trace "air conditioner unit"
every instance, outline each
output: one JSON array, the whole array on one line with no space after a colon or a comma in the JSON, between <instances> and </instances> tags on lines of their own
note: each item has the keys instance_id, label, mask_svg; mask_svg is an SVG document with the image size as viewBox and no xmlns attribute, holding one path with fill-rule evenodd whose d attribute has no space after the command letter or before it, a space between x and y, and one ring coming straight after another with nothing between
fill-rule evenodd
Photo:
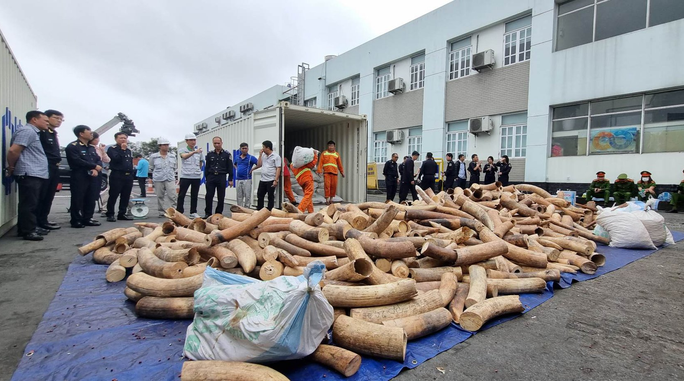
<instances>
[{"instance_id":1,"label":"air conditioner unit","mask_svg":"<svg viewBox=\"0 0 684 381\"><path fill-rule=\"evenodd\" d=\"M240 106L240 112L244 113L245 112L252 110L254 107L252 103L247 103Z\"/></svg>"},{"instance_id":2,"label":"air conditioner unit","mask_svg":"<svg viewBox=\"0 0 684 381\"><path fill-rule=\"evenodd\" d=\"M394 94L403 92L404 88L404 83L402 78L396 78L394 79L389 81L388 84L388 90L389 92Z\"/></svg>"},{"instance_id":3,"label":"air conditioner unit","mask_svg":"<svg viewBox=\"0 0 684 381\"><path fill-rule=\"evenodd\" d=\"M475 71L480 71L484 69L492 69L495 63L494 51L490 49L491 50L486 50L472 55L472 69L477 70Z\"/></svg>"},{"instance_id":4,"label":"air conditioner unit","mask_svg":"<svg viewBox=\"0 0 684 381\"><path fill-rule=\"evenodd\" d=\"M339 109L343 109L346 107L347 107L348 102L346 96L342 95L341 96L335 97L334 100L334 106Z\"/></svg>"},{"instance_id":5,"label":"air conditioner unit","mask_svg":"<svg viewBox=\"0 0 684 381\"><path fill-rule=\"evenodd\" d=\"M234 118L235 114L236 113L232 110L229 111L222 114L223 121L224 120L228 120L232 118Z\"/></svg>"},{"instance_id":6,"label":"air conditioner unit","mask_svg":"<svg viewBox=\"0 0 684 381\"><path fill-rule=\"evenodd\" d=\"M217 117L219 116L215 117L215 121L216 123L220 123L221 119L221 117Z\"/></svg>"},{"instance_id":7,"label":"air conditioner unit","mask_svg":"<svg viewBox=\"0 0 684 381\"><path fill-rule=\"evenodd\" d=\"M493 129L491 117L487 116L482 117L469 119L469 132L476 135L483 132L489 133Z\"/></svg>"},{"instance_id":8,"label":"air conditioner unit","mask_svg":"<svg viewBox=\"0 0 684 381\"><path fill-rule=\"evenodd\" d=\"M199 125L195 125L194 128L196 132L198 132L202 130L201 125L202 124L197 124Z\"/></svg>"},{"instance_id":9,"label":"air conditioner unit","mask_svg":"<svg viewBox=\"0 0 684 381\"><path fill-rule=\"evenodd\" d=\"M404 136L404 132L400 130L391 130L386 132L386 139L388 143L401 143L403 140Z\"/></svg>"}]
</instances>

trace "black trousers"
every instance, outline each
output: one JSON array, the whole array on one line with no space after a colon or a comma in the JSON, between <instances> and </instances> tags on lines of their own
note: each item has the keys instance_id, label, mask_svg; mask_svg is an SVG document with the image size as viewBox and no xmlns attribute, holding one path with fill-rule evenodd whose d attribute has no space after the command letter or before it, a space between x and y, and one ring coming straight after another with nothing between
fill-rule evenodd
<instances>
[{"instance_id":1,"label":"black trousers","mask_svg":"<svg viewBox=\"0 0 684 381\"><path fill-rule=\"evenodd\" d=\"M409 193L410 192L412 196L412 201L416 201L418 200L418 196L414 185L409 182L409 183L402 182L400 185L399 196L399 202L402 202L406 200Z\"/></svg>"},{"instance_id":2,"label":"black trousers","mask_svg":"<svg viewBox=\"0 0 684 381\"><path fill-rule=\"evenodd\" d=\"M145 196L146 198L146 185L147 177L137 177L138 184L140 189L140 196L144 198Z\"/></svg>"},{"instance_id":3,"label":"black trousers","mask_svg":"<svg viewBox=\"0 0 684 381\"><path fill-rule=\"evenodd\" d=\"M386 185L387 196L387 200L393 201L396 195L397 191L398 184L397 183L397 179L386 179L385 183Z\"/></svg>"},{"instance_id":4,"label":"black trousers","mask_svg":"<svg viewBox=\"0 0 684 381\"><path fill-rule=\"evenodd\" d=\"M462 189L466 189L467 187L467 181L466 179L458 178L456 180L456 186L462 188Z\"/></svg>"},{"instance_id":5,"label":"black trousers","mask_svg":"<svg viewBox=\"0 0 684 381\"><path fill-rule=\"evenodd\" d=\"M132 172L115 171L111 171L109 178L109 198L107 204L107 216L110 217L114 216L115 206L118 197L119 199L118 216L122 216L126 214L127 209L133 185L133 181L134 177ZM130 173L127 176L126 173Z\"/></svg>"},{"instance_id":6,"label":"black trousers","mask_svg":"<svg viewBox=\"0 0 684 381\"><path fill-rule=\"evenodd\" d=\"M480 184L480 180L479 177L472 177L472 175L469 184L469 186L472 186L474 184Z\"/></svg>"},{"instance_id":7,"label":"black trousers","mask_svg":"<svg viewBox=\"0 0 684 381\"><path fill-rule=\"evenodd\" d=\"M272 181L260 181L258 186L257 195L257 210L261 210L264 206L264 198L268 193L268 210L272 210L274 206L275 202L275 193L276 187L274 187Z\"/></svg>"},{"instance_id":8,"label":"black trousers","mask_svg":"<svg viewBox=\"0 0 684 381\"><path fill-rule=\"evenodd\" d=\"M215 213L219 214L223 214L226 185L226 174L220 174L218 175L207 175L205 185L206 189L205 202L206 205L205 210L205 215L211 215L213 206L213 198L216 193L218 200Z\"/></svg>"},{"instance_id":9,"label":"black trousers","mask_svg":"<svg viewBox=\"0 0 684 381\"><path fill-rule=\"evenodd\" d=\"M434 175L424 175L421 182L420 187L424 190L428 189L429 188L433 190L434 192L434 188L435 180Z\"/></svg>"},{"instance_id":10,"label":"black trousers","mask_svg":"<svg viewBox=\"0 0 684 381\"><path fill-rule=\"evenodd\" d=\"M19 191L18 212L18 234L22 236L35 231L37 224L37 218L36 213L41 193L41 189L47 180L41 178L29 176L20 176L15 178L17 179Z\"/></svg>"},{"instance_id":11,"label":"black trousers","mask_svg":"<svg viewBox=\"0 0 684 381\"><path fill-rule=\"evenodd\" d=\"M500 181L502 184L502 186L508 186L509 184L509 175L507 174L503 175L500 175L498 181Z\"/></svg>"},{"instance_id":12,"label":"black trousers","mask_svg":"<svg viewBox=\"0 0 684 381\"><path fill-rule=\"evenodd\" d=\"M181 213L184 213L184 201L188 188L192 189L191 190L190 201L190 214L197 213L198 194L201 183L201 179L193 179L181 178L179 182L179 189L177 205L176 210Z\"/></svg>"},{"instance_id":13,"label":"black trousers","mask_svg":"<svg viewBox=\"0 0 684 381\"><path fill-rule=\"evenodd\" d=\"M99 194L101 180L100 176L93 177L87 174L72 171L70 179L71 198L70 203L70 223L73 225L90 221L93 217L96 201Z\"/></svg>"},{"instance_id":14,"label":"black trousers","mask_svg":"<svg viewBox=\"0 0 684 381\"><path fill-rule=\"evenodd\" d=\"M454 188L454 184L455 178L453 177L446 177L443 186L443 190L445 190L446 192L447 189Z\"/></svg>"},{"instance_id":15,"label":"black trousers","mask_svg":"<svg viewBox=\"0 0 684 381\"><path fill-rule=\"evenodd\" d=\"M45 180L44 185L41 189L40 197L36 212L38 226L45 226L48 222L48 218L59 181L59 167L58 163L48 163L49 179Z\"/></svg>"}]
</instances>

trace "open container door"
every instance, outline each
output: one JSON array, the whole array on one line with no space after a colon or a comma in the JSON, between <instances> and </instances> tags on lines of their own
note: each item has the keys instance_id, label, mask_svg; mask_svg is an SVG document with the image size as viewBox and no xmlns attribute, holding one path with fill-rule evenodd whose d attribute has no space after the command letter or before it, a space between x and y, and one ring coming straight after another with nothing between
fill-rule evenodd
<instances>
[{"instance_id":1,"label":"open container door","mask_svg":"<svg viewBox=\"0 0 684 381\"><path fill-rule=\"evenodd\" d=\"M270 140L273 144L274 152L283 159L283 120L282 109L278 107L273 108L256 112L251 116L253 119L253 136L249 143L252 154L259 159L259 153L262 148L263 141ZM252 183L253 206L256 207L256 199L255 195L261 178L261 169L253 172ZM282 181L280 181L276 190L275 199L275 208L280 208L282 204ZM267 196L265 196L264 205L267 205ZM232 202L236 199L235 195ZM281 177L282 175L282 167L281 169Z\"/></svg>"},{"instance_id":2,"label":"open container door","mask_svg":"<svg viewBox=\"0 0 684 381\"><path fill-rule=\"evenodd\" d=\"M283 110L283 135L284 155L289 158L295 146L312 147L322 152L327 149L327 142L331 140L336 141L336 149L340 156L346 177L339 176L337 194L346 202L360 203L366 201L367 127L367 120L365 115L348 114L294 105L287 102L281 102L279 108ZM316 192L317 195L323 195L323 190L321 186ZM316 202L315 206L317 210L322 204Z\"/></svg>"}]
</instances>

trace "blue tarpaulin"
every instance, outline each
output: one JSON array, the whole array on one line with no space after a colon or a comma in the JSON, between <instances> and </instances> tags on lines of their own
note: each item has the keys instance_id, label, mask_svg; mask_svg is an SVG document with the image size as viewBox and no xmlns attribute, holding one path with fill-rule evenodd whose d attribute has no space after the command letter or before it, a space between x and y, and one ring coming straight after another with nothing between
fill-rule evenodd
<instances>
[{"instance_id":1,"label":"blue tarpaulin","mask_svg":"<svg viewBox=\"0 0 684 381\"><path fill-rule=\"evenodd\" d=\"M110 284L105 281L106 266L93 264L91 255L76 258L70 266L66 276L26 349L12 380L143 380L178 380L183 362L183 347L188 320L179 321L142 319L135 316L133 303L129 302L123 294L124 282ZM387 380L395 376L404 368L414 368L427 360L467 339L474 334L453 324L441 331L427 337L409 342L405 362L401 362L364 357L359 372L348 379L324 366L305 360L269 364L282 372L292 380ZM564 273L557 287L566 288L574 281L584 281L608 273L655 252L655 250L630 250L599 246L598 251L606 256L606 264L593 275ZM545 291L539 294L524 294L520 296L526 312L552 297L554 284L549 282ZM512 315L487 323L484 330L520 315ZM676 241L684 240L684 233L672 232Z\"/></svg>"}]
</instances>

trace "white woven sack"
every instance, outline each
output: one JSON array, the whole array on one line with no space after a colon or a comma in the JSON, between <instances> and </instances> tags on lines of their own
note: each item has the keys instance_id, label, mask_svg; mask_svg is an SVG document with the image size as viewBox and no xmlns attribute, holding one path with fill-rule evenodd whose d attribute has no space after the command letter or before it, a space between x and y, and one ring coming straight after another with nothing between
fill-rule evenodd
<instances>
[{"instance_id":1,"label":"white woven sack","mask_svg":"<svg viewBox=\"0 0 684 381\"><path fill-rule=\"evenodd\" d=\"M655 246L660 246L664 244L668 237L668 233L663 216L652 210L646 211L635 211L630 213L637 217L645 227L652 241Z\"/></svg>"},{"instance_id":2,"label":"white woven sack","mask_svg":"<svg viewBox=\"0 0 684 381\"><path fill-rule=\"evenodd\" d=\"M307 148L296 146L294 149L292 157L292 164L295 168L299 168L305 165L310 163L314 160L314 156L315 150L312 148Z\"/></svg>"},{"instance_id":3,"label":"white woven sack","mask_svg":"<svg viewBox=\"0 0 684 381\"><path fill-rule=\"evenodd\" d=\"M649 233L639 219L639 218L631 213L618 212L605 210L598 215L596 220L599 225L608 231L611 239L610 244L611 247L642 249L654 249L656 248L651 239Z\"/></svg>"}]
</instances>

